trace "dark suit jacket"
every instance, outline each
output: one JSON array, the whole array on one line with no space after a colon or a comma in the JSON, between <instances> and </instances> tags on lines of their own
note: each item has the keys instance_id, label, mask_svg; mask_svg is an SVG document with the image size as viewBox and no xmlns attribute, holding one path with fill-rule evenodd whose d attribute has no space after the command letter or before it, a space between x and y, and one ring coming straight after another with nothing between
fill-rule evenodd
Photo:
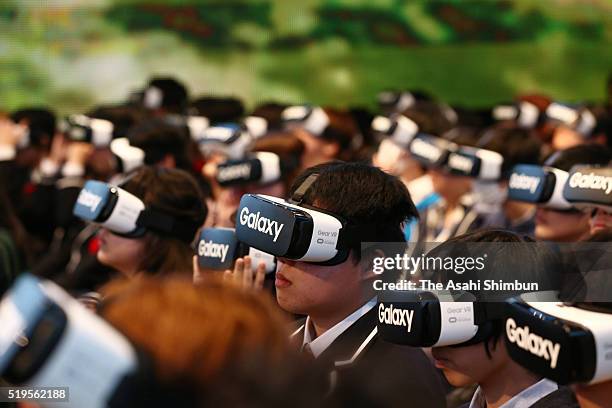
<instances>
[{"instance_id":1,"label":"dark suit jacket","mask_svg":"<svg viewBox=\"0 0 612 408\"><path fill-rule=\"evenodd\" d=\"M328 401L333 406L368 406L387 407L400 406L405 408L416 407L446 407L445 396L446 390L441 376L421 349L388 343L379 338L376 329L376 308L373 308L345 331L317 358L317 362L324 365L330 376L331 393ZM290 338L297 348L302 346L304 334L304 319L297 324L299 328Z\"/></svg>"}]
</instances>

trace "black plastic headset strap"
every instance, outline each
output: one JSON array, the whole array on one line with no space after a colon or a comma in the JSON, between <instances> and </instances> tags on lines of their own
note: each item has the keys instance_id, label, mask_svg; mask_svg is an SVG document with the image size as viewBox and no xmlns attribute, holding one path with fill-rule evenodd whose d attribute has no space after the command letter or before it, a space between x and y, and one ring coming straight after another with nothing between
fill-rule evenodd
<instances>
[{"instance_id":1,"label":"black plastic headset strap","mask_svg":"<svg viewBox=\"0 0 612 408\"><path fill-rule=\"evenodd\" d=\"M296 205L300 205L302 202L305 195L316 180L320 175L317 173L313 173L306 178L294 192L291 197L288 201L288 203Z\"/></svg>"},{"instance_id":2,"label":"black plastic headset strap","mask_svg":"<svg viewBox=\"0 0 612 408\"><path fill-rule=\"evenodd\" d=\"M140 214L136 222L137 225L152 230L165 233L186 242L191 243L199 226L191 222L181 220L151 208L145 208Z\"/></svg>"}]
</instances>

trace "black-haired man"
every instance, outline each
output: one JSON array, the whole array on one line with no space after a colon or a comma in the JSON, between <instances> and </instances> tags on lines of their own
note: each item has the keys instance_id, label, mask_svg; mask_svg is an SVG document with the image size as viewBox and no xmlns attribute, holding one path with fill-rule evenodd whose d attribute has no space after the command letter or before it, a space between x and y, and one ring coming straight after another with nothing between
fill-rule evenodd
<instances>
[{"instance_id":1,"label":"black-haired man","mask_svg":"<svg viewBox=\"0 0 612 408\"><path fill-rule=\"evenodd\" d=\"M294 182L290 195L303 194L300 203L341 217L356 230L369 231L365 236L352 236L348 259L334 266L326 266L316 263L280 258L276 278L277 299L281 307L290 313L306 315L306 319L292 335L292 341L305 352L329 366L332 379L336 384L342 384L343 374L348 378L356 373L363 375L364 387L381 390L376 384L397 384L396 391L406 396L406 406L445 406L444 389L439 375L420 349L393 345L378 338L376 327L376 294L372 284L376 277L371 268L371 251L361 251L361 242L403 242L403 223L418 216L406 187L397 179L372 166L355 163L330 162L307 169ZM319 175L305 191L304 185L314 174ZM384 406L385 396L381 395L380 405Z\"/></svg>"}]
</instances>

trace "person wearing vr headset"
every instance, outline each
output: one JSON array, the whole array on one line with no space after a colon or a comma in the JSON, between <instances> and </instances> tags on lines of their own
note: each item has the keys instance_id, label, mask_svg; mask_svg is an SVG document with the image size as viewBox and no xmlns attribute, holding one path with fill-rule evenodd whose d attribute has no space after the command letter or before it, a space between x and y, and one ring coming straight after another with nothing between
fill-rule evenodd
<instances>
[{"instance_id":1,"label":"person wearing vr headset","mask_svg":"<svg viewBox=\"0 0 612 408\"><path fill-rule=\"evenodd\" d=\"M596 234L602 232L608 231L612 229L612 193L612 167L608 164L603 167L575 166L569 173L567 182L564 187L563 196L570 204L590 214L590 234Z\"/></svg>"},{"instance_id":2,"label":"person wearing vr headset","mask_svg":"<svg viewBox=\"0 0 612 408\"><path fill-rule=\"evenodd\" d=\"M289 192L290 200L260 195L243 195L237 215L236 230L238 239L251 246L277 256L279 261L275 281L277 301L282 308L290 313L307 316L291 336L292 342L305 354L323 363L335 382L341 383L344 370L357 372L365 366L377 366L372 372L395 373L391 376L371 376L371 381L394 381L400 391L412 396L416 407L425 400L429 406L444 406L443 388L439 377L421 350L410 348L399 348L381 341L376 334L375 321L376 315L373 282L376 277L372 270L371 260L378 252L373 248L361 251L361 242L404 242L402 229L405 222L417 216L417 212L404 185L397 179L372 166L356 163L331 162L311 167L298 176ZM406 367L414 374L399 379L396 374Z\"/></svg>"},{"instance_id":3,"label":"person wearing vr headset","mask_svg":"<svg viewBox=\"0 0 612 408\"><path fill-rule=\"evenodd\" d=\"M281 132L271 134L255 141L246 157L239 159L230 159L218 164L214 170L214 183L218 185L219 189L212 213L215 217L211 221L215 227L234 227L234 215L243 194L265 194L280 197L285 197L301 166L301 159L305 150L305 144L292 133Z\"/></svg>"},{"instance_id":4,"label":"person wearing vr headset","mask_svg":"<svg viewBox=\"0 0 612 408\"><path fill-rule=\"evenodd\" d=\"M204 223L207 213L203 195L195 180L186 172L175 169L163 169L144 166L132 174L121 187L115 187L102 183L84 187L75 206L76 215L94 222L100 223L102 227L98 235L100 242L97 258L101 263L113 267L124 276L131 277L141 274L152 275L181 275L188 278L192 273L191 266L192 251L191 244L199 227ZM91 218L91 212L87 213L87 205L96 202L96 193L104 195L106 190L118 196L113 208L107 207L101 208L101 216L107 219ZM128 211L130 219L126 221L121 220L121 211ZM112 198L107 202L99 202L100 206L113 205ZM122 202L122 195L127 199Z\"/></svg>"},{"instance_id":5,"label":"person wearing vr headset","mask_svg":"<svg viewBox=\"0 0 612 408\"><path fill-rule=\"evenodd\" d=\"M547 109L546 113L549 120L556 125L551 141L551 145L554 150L562 150L576 145L585 144L610 145L612 136L612 117L601 108L582 106L570 106L563 104L553 102Z\"/></svg>"},{"instance_id":6,"label":"person wearing vr headset","mask_svg":"<svg viewBox=\"0 0 612 408\"><path fill-rule=\"evenodd\" d=\"M333 109L316 106L297 105L286 108L281 115L286 129L291 131L305 144L305 150L301 160L303 169L322 163L336 159L343 160L350 160L352 153L352 143L354 138L360 137L358 127L349 113Z\"/></svg>"},{"instance_id":7,"label":"person wearing vr headset","mask_svg":"<svg viewBox=\"0 0 612 408\"><path fill-rule=\"evenodd\" d=\"M503 228L522 234L532 235L535 228L535 206L531 204L508 199L508 186L512 168L517 164L538 164L541 148L541 143L531 131L516 127L509 127L503 124L499 124L486 129L482 134L477 144L477 149L481 149L479 154L487 157L481 163L479 174L475 176L472 186L474 210L479 214L467 230L472 231L482 228L491 227Z\"/></svg>"},{"instance_id":8,"label":"person wearing vr headset","mask_svg":"<svg viewBox=\"0 0 612 408\"><path fill-rule=\"evenodd\" d=\"M390 304L397 313L409 314L411 323L408 332L404 326L399 329L394 320L385 320L384 315L379 316L379 330L383 339L394 343L425 347L430 347L436 367L442 370L449 383L456 387L470 387L474 382L479 385L469 403L461 406L472 408L499 407L578 407L571 391L531 373L512 360L506 351L503 341L505 310L503 300L522 292L519 288L494 292L482 287L463 291L451 291L447 299L442 292L423 291L389 292L380 296L379 310L387 310ZM422 273L441 283L467 284L485 279L510 281L515 279L521 282L538 283L539 290L557 290L562 286L559 271L561 260L554 252L528 238L509 231L492 229L473 232L446 241L428 253L427 257L452 257L456 259L488 253L484 269L474 269L460 273L455 270L427 268ZM455 401L455 393L451 393L448 400Z\"/></svg>"},{"instance_id":9,"label":"person wearing vr headset","mask_svg":"<svg viewBox=\"0 0 612 408\"><path fill-rule=\"evenodd\" d=\"M515 167L510 178L509 198L537 204L535 223L535 236L537 240L557 242L574 242L586 239L590 233L590 215L574 207L563 198L562 192L571 168L576 165L606 165L612 158L610 151L602 146L588 145L579 145L552 154L542 166L526 165L528 166L519 165Z\"/></svg>"},{"instance_id":10,"label":"person wearing vr headset","mask_svg":"<svg viewBox=\"0 0 612 408\"><path fill-rule=\"evenodd\" d=\"M163 116L169 114L184 114L188 103L188 89L178 79L171 77L165 77L161 76L152 78L144 89L131 95L128 102L144 108L151 111L156 116Z\"/></svg>"},{"instance_id":11,"label":"person wearing vr headset","mask_svg":"<svg viewBox=\"0 0 612 408\"><path fill-rule=\"evenodd\" d=\"M443 163L428 163L428 174L431 179L434 192L439 196L438 200L420 211L420 217L418 225L411 231L410 236L411 241L428 242L441 242L467 231L477 213L472 209L473 205L470 193L472 186L472 179L467 176L448 171ZM442 138L458 145L469 146L473 145L478 139L478 130L470 127L456 127L444 133Z\"/></svg>"},{"instance_id":12,"label":"person wearing vr headset","mask_svg":"<svg viewBox=\"0 0 612 408\"><path fill-rule=\"evenodd\" d=\"M581 408L603 408L611 406L612 384L612 362L610 358L610 341L612 330L612 303L610 299L612 284L608 270L606 275L597 274L590 271L585 274L584 288L577 288L573 285L562 290L558 296L551 299L549 294L535 293L509 299L505 322L505 344L512 359L519 364L533 373L559 383L571 385ZM528 346L527 341L544 344L545 350L556 350L557 356L553 365L550 354ZM591 293L592 288L597 288L596 292Z\"/></svg>"}]
</instances>

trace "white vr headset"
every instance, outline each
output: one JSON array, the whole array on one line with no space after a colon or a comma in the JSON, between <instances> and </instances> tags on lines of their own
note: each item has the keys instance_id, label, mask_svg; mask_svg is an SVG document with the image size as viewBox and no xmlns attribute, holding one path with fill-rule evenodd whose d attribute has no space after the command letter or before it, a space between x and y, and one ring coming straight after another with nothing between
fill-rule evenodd
<instances>
[{"instance_id":1,"label":"white vr headset","mask_svg":"<svg viewBox=\"0 0 612 408\"><path fill-rule=\"evenodd\" d=\"M549 378L560 384L577 383L585 383L592 384L612 380L612 310L609 305L604 303L567 304L557 301L553 302L533 301L528 294L509 300L508 315L504 323L505 341L508 352L512 359L536 374Z\"/></svg>"},{"instance_id":2,"label":"white vr headset","mask_svg":"<svg viewBox=\"0 0 612 408\"><path fill-rule=\"evenodd\" d=\"M188 243L192 242L199 225L191 221L178 218L156 209L146 207L142 200L119 187L102 182L90 180L85 183L80 193L73 209L73 214L77 217L89 222L93 222L117 234L132 238L141 237L148 230L168 235Z\"/></svg>"},{"instance_id":3,"label":"white vr headset","mask_svg":"<svg viewBox=\"0 0 612 408\"><path fill-rule=\"evenodd\" d=\"M384 91L377 94L378 104L382 110L389 112L401 112L411 107L416 103L416 99L412 93L406 91L402 92L388 91Z\"/></svg>"},{"instance_id":4,"label":"white vr headset","mask_svg":"<svg viewBox=\"0 0 612 408\"><path fill-rule=\"evenodd\" d=\"M544 207L562 211L571 210L574 208L563 196L563 190L568 177L568 172L553 167L524 164L514 166L509 179L509 184L508 197L512 200L534 203Z\"/></svg>"},{"instance_id":5,"label":"white vr headset","mask_svg":"<svg viewBox=\"0 0 612 408\"><path fill-rule=\"evenodd\" d=\"M565 125L578 133L584 137L590 137L597 124L597 120L591 111L586 108L576 108L555 102L553 102L548 107L545 114L548 120L553 123Z\"/></svg>"},{"instance_id":6,"label":"white vr headset","mask_svg":"<svg viewBox=\"0 0 612 408\"><path fill-rule=\"evenodd\" d=\"M373 119L371 127L374 131L384 135L387 138L384 140L390 140L398 146L404 149L408 149L412 141L420 131L417 124L410 119L402 115L398 115L394 117L377 116Z\"/></svg>"},{"instance_id":7,"label":"white vr headset","mask_svg":"<svg viewBox=\"0 0 612 408\"><path fill-rule=\"evenodd\" d=\"M524 128L531 129L537 126L540 120L541 114L537 106L529 102L522 101L509 105L500 105L495 107L492 112L493 118L498 121L502 121L511 120L516 122L520 127Z\"/></svg>"},{"instance_id":8,"label":"white vr headset","mask_svg":"<svg viewBox=\"0 0 612 408\"><path fill-rule=\"evenodd\" d=\"M207 127L197 141L199 148L203 155L207 156L213 153L220 153L225 155L231 159L239 159L243 158L253 142L253 136L242 126L238 124L228 123Z\"/></svg>"},{"instance_id":9,"label":"white vr headset","mask_svg":"<svg viewBox=\"0 0 612 408\"><path fill-rule=\"evenodd\" d=\"M251 247L239 241L234 228L204 228L200 233L197 247L198 263L201 268L216 270L225 270L233 268L234 263L237 259L249 255L252 259L252 268L254 272L257 268L262 261L265 265L266 274L276 271L276 258L272 255Z\"/></svg>"},{"instance_id":10,"label":"white vr headset","mask_svg":"<svg viewBox=\"0 0 612 408\"><path fill-rule=\"evenodd\" d=\"M251 183L266 184L273 183L279 181L283 173L284 168L278 155L270 152L256 152L240 160L230 160L218 165L217 170L216 179L220 186L225 186L238 185Z\"/></svg>"},{"instance_id":11,"label":"white vr headset","mask_svg":"<svg viewBox=\"0 0 612 408\"><path fill-rule=\"evenodd\" d=\"M68 388L64 401L53 406L80 407L107 407L119 391L121 384L138 370L139 356L128 340L97 315L90 311L56 285L48 281L41 281L29 274L20 277L5 295L0 304L0 376L11 385L27 387L57 387Z\"/></svg>"},{"instance_id":12,"label":"white vr headset","mask_svg":"<svg viewBox=\"0 0 612 408\"><path fill-rule=\"evenodd\" d=\"M570 171L563 190L563 198L577 208L600 208L607 212L612 212L612 167L602 167L574 166Z\"/></svg>"},{"instance_id":13,"label":"white vr headset","mask_svg":"<svg viewBox=\"0 0 612 408\"><path fill-rule=\"evenodd\" d=\"M458 146L454 143L440 137L420 133L414 138L409 147L409 151L412 157L427 167L443 167L447 161L450 152L456 150Z\"/></svg>"},{"instance_id":14,"label":"white vr headset","mask_svg":"<svg viewBox=\"0 0 612 408\"><path fill-rule=\"evenodd\" d=\"M266 119L262 117L258 116L248 116L244 118L243 123L246 128L253 138L257 139L263 137L267 133L268 129L268 123Z\"/></svg>"},{"instance_id":15,"label":"white vr headset","mask_svg":"<svg viewBox=\"0 0 612 408\"><path fill-rule=\"evenodd\" d=\"M65 118L60 124L60 129L70 140L74 141L90 143L97 147L108 147L113 139L114 126L112 122L102 119L92 118L85 115L77 114L79 115L71 115Z\"/></svg>"},{"instance_id":16,"label":"white vr headset","mask_svg":"<svg viewBox=\"0 0 612 408\"><path fill-rule=\"evenodd\" d=\"M295 192L289 201L274 196L243 194L237 213L236 224L236 233L238 240L250 246L278 257L327 265L336 265L345 261L350 253L351 244L368 241L365 237L370 236L375 226L371 225L353 226L346 222L342 217L302 203L302 199L319 174L311 174Z\"/></svg>"},{"instance_id":17,"label":"white vr headset","mask_svg":"<svg viewBox=\"0 0 612 408\"><path fill-rule=\"evenodd\" d=\"M484 181L498 181L503 177L502 170L502 166L504 161L502 155L494 151L478 148L466 146L459 146L449 153L445 168L450 174L460 175L475 178Z\"/></svg>"},{"instance_id":18,"label":"white vr headset","mask_svg":"<svg viewBox=\"0 0 612 408\"><path fill-rule=\"evenodd\" d=\"M372 130L376 132L384 137L380 143L376 155L376 164L387 171L398 172L403 172L402 166L404 166L402 159L406 157L411 143L418 133L418 126L411 120L402 115L398 115L391 118L383 116L379 116L375 117L371 124Z\"/></svg>"},{"instance_id":19,"label":"white vr headset","mask_svg":"<svg viewBox=\"0 0 612 408\"><path fill-rule=\"evenodd\" d=\"M411 290L407 291L385 291L379 295L378 308L378 333L383 339L392 343L420 347L465 346L481 342L488 338L492 332L491 321L504 318L505 304L502 302L476 302L474 295L468 292L430 291Z\"/></svg>"},{"instance_id":20,"label":"white vr headset","mask_svg":"<svg viewBox=\"0 0 612 408\"><path fill-rule=\"evenodd\" d=\"M123 173L127 173L143 165L145 161L145 151L137 147L131 146L129 140L126 138L116 138L110 144L110 149L116 160L119 172Z\"/></svg>"},{"instance_id":21,"label":"white vr headset","mask_svg":"<svg viewBox=\"0 0 612 408\"><path fill-rule=\"evenodd\" d=\"M210 121L207 117L203 116L193 115L188 115L185 120L188 129L192 140L197 141L202 137L206 129L210 127Z\"/></svg>"},{"instance_id":22,"label":"white vr headset","mask_svg":"<svg viewBox=\"0 0 612 408\"><path fill-rule=\"evenodd\" d=\"M297 126L307 131L315 136L321 136L329 124L329 118L326 112L320 107L314 107L303 105L289 107L283 110L281 117L283 121L288 127Z\"/></svg>"}]
</instances>

